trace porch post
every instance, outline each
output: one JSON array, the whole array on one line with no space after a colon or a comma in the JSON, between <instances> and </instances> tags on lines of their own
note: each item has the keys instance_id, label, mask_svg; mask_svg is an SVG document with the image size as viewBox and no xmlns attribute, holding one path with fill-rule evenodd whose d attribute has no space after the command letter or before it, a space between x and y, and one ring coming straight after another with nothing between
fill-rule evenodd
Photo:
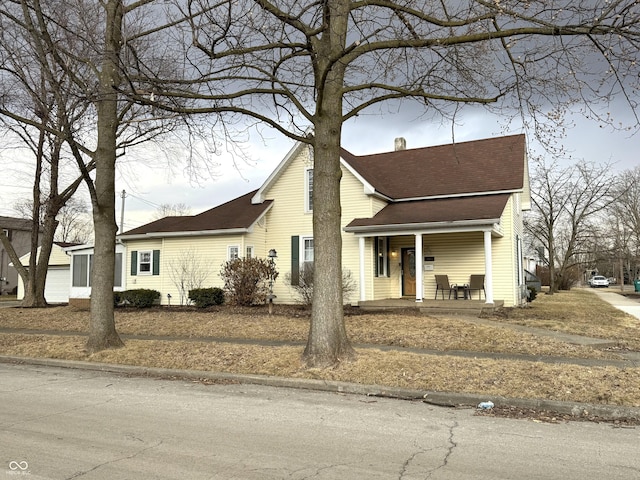
<instances>
[{"instance_id":1,"label":"porch post","mask_svg":"<svg viewBox=\"0 0 640 480\"><path fill-rule=\"evenodd\" d=\"M366 301L365 275L365 237L359 237L359 272L360 294L360 301Z\"/></svg>"},{"instance_id":2,"label":"porch post","mask_svg":"<svg viewBox=\"0 0 640 480\"><path fill-rule=\"evenodd\" d=\"M422 242L422 234L415 234L415 258L416 280L416 302L423 302L423 265Z\"/></svg>"},{"instance_id":3,"label":"porch post","mask_svg":"<svg viewBox=\"0 0 640 480\"><path fill-rule=\"evenodd\" d=\"M493 300L492 269L492 254L491 250L492 244L490 231L484 231L484 241L485 263L485 295L487 304L493 304Z\"/></svg>"}]
</instances>

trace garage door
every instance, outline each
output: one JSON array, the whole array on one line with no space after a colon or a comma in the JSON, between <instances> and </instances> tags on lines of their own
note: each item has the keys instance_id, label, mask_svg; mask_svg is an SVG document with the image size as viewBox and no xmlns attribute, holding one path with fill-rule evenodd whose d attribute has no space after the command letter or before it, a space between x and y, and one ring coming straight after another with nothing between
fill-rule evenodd
<instances>
[{"instance_id":1,"label":"garage door","mask_svg":"<svg viewBox=\"0 0 640 480\"><path fill-rule=\"evenodd\" d=\"M70 269L67 265L66 267L50 267L48 271L45 287L45 298L48 303L67 303L69 299L70 281Z\"/></svg>"}]
</instances>

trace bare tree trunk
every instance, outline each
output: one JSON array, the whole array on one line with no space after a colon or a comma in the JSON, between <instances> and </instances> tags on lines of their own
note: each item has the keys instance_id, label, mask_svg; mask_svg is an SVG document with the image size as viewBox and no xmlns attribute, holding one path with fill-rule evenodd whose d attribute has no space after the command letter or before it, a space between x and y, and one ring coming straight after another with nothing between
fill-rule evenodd
<instances>
[{"instance_id":1,"label":"bare tree trunk","mask_svg":"<svg viewBox=\"0 0 640 480\"><path fill-rule=\"evenodd\" d=\"M106 4L105 52L99 79L100 98L97 103L98 128L98 136L96 152L96 170L95 189L92 193L93 214L95 234L95 243L92 272L90 329L86 347L88 352L94 352L109 348L116 348L124 345L115 328L113 291L115 263L115 236L117 232L115 213L115 170L118 118L116 88L120 81L118 60L120 51L123 10L122 0L108 0Z\"/></svg>"},{"instance_id":2,"label":"bare tree trunk","mask_svg":"<svg viewBox=\"0 0 640 480\"><path fill-rule=\"evenodd\" d=\"M37 262L37 252L39 240L40 227L41 191L40 186L43 169L44 145L46 138L45 130L42 128L39 133L36 158L36 166L35 177L33 185L33 202L31 216L32 219L28 276L23 282L25 291L22 306L27 307L45 307L47 304L44 295L44 283L46 280L46 274L41 283L42 288L38 290L36 282L37 276L36 268Z\"/></svg>"},{"instance_id":3,"label":"bare tree trunk","mask_svg":"<svg viewBox=\"0 0 640 480\"><path fill-rule=\"evenodd\" d=\"M303 356L308 366L315 367L329 366L353 357L355 353L347 337L343 314L342 281L342 258L340 183L341 178L340 149L342 122L342 91L344 79L344 66L338 62L331 64L332 53L344 50L347 27L348 0L330 2L329 12L325 12L325 21L329 23L326 32L318 43L315 65L317 92L317 109L315 114L313 215L314 255L314 283L311 324L308 340Z\"/></svg>"}]
</instances>

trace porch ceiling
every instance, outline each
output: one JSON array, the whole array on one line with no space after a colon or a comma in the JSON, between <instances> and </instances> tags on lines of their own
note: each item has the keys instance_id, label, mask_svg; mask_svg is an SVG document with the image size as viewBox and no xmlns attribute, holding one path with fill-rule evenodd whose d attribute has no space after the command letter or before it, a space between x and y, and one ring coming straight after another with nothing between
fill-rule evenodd
<instances>
[{"instance_id":1,"label":"porch ceiling","mask_svg":"<svg viewBox=\"0 0 640 480\"><path fill-rule=\"evenodd\" d=\"M445 198L392 203L386 206L371 218L359 218L352 221L345 227L345 231L354 233L377 230L393 230L399 228L407 228L413 226L423 228L440 227L444 224L459 224L490 225L498 222L503 212L510 195L505 193L470 197Z\"/></svg>"}]
</instances>

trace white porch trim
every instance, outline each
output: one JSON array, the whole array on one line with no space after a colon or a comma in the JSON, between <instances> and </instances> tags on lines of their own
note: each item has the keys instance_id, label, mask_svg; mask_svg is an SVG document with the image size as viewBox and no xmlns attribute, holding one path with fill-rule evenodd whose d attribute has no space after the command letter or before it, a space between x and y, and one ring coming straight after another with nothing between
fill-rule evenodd
<instances>
[{"instance_id":1,"label":"white porch trim","mask_svg":"<svg viewBox=\"0 0 640 480\"><path fill-rule=\"evenodd\" d=\"M366 287L365 283L366 279L365 270L365 237L360 236L358 240L359 242L359 263L360 297L360 301L366 301Z\"/></svg>"},{"instance_id":2,"label":"white porch trim","mask_svg":"<svg viewBox=\"0 0 640 480\"><path fill-rule=\"evenodd\" d=\"M415 233L415 262L416 284L416 302L419 303L423 302L424 281L423 280L423 256L422 251L423 241L423 237L422 233Z\"/></svg>"},{"instance_id":3,"label":"white porch trim","mask_svg":"<svg viewBox=\"0 0 640 480\"><path fill-rule=\"evenodd\" d=\"M491 231L484 231L484 243L485 265L485 304L493 304L493 292L492 269L492 248Z\"/></svg>"},{"instance_id":4,"label":"white porch trim","mask_svg":"<svg viewBox=\"0 0 640 480\"><path fill-rule=\"evenodd\" d=\"M483 231L485 278L485 304L494 304L493 279L492 254L492 235L502 236L502 232L498 224L493 224L479 230ZM416 303L421 303L424 299L424 265L423 244L424 236L435 233L460 233L461 229L457 228L451 228L447 230L436 229L432 231L415 231L411 232L415 239L416 297ZM380 231L376 232L353 232L358 239L359 255L359 297L360 301L367 301L367 279L365 266L367 261L365 243L366 238L372 238L375 236L385 236L389 238L399 235L399 232L393 231ZM399 281L399 289L402 290L402 279L400 276ZM474 231L476 232L480 229L476 228L463 231Z\"/></svg>"}]
</instances>

